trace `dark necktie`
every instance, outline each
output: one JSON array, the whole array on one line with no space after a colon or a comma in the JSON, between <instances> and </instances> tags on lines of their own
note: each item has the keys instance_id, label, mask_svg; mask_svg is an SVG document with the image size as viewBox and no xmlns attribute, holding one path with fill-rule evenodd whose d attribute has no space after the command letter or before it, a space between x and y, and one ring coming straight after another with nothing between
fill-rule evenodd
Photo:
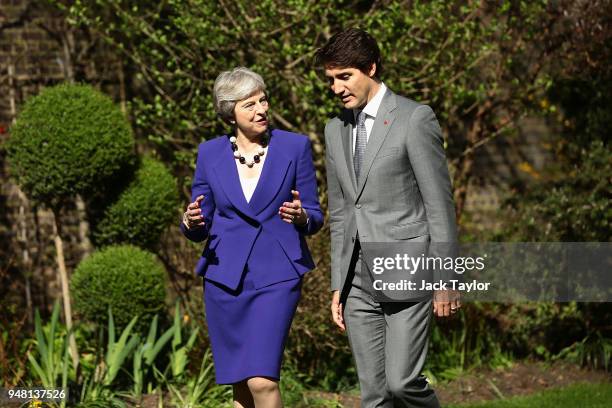
<instances>
[{"instance_id":1,"label":"dark necktie","mask_svg":"<svg viewBox=\"0 0 612 408\"><path fill-rule=\"evenodd\" d=\"M366 148L367 140L367 133L365 125L366 113L361 110L357 116L357 122L356 135L354 155L354 169L356 177L357 182L359 182L360 174L361 169Z\"/></svg>"}]
</instances>

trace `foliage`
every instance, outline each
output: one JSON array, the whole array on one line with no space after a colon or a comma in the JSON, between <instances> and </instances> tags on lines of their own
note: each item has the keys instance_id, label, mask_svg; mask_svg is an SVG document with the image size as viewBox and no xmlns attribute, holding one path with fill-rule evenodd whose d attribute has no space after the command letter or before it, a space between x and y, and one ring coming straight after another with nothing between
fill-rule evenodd
<instances>
[{"instance_id":1,"label":"foliage","mask_svg":"<svg viewBox=\"0 0 612 408\"><path fill-rule=\"evenodd\" d=\"M602 141L596 140L583 148L574 144L565 147L570 158L563 164L563 171L557 175L557 179L533 183L529 192L511 197L507 202L511 211L506 231L502 232L506 239L524 241L566 241L570 242L585 241L609 241L612 236L612 210L609 205L612 195L612 151Z\"/></svg>"},{"instance_id":2,"label":"foliage","mask_svg":"<svg viewBox=\"0 0 612 408\"><path fill-rule=\"evenodd\" d=\"M155 315L151 323L148 334L144 341L140 343L133 356L133 364L132 379L134 384L132 392L136 397L140 398L145 388L145 383L157 357L173 335L173 327L167 330L164 334L157 338L158 319L158 315ZM151 388L150 382L147 387Z\"/></svg>"},{"instance_id":3,"label":"foliage","mask_svg":"<svg viewBox=\"0 0 612 408\"><path fill-rule=\"evenodd\" d=\"M126 245L109 247L94 253L79 264L72 277L71 285L74 296L75 309L80 316L86 320L106 326L107 322L105 317L111 308L117 327L122 328L126 327L135 315L140 317L136 327L139 332L143 331L145 322L150 321L153 316L165 309L165 270L152 254L136 247Z\"/></svg>"},{"instance_id":4,"label":"foliage","mask_svg":"<svg viewBox=\"0 0 612 408\"><path fill-rule=\"evenodd\" d=\"M27 322L26 316L27 312L26 308L19 304L18 296L13 303L9 293L3 294L3 306L0 310L0 350L2 350L2 354L0 354L0 374L2 382L6 386L19 383L26 373L28 359L26 350L27 344L25 340L30 334L30 330L25 330ZM6 283L5 290L10 288L8 281L3 279L2 286ZM13 296L18 293L16 291L12 291ZM17 295L22 296L21 292Z\"/></svg>"},{"instance_id":5,"label":"foliage","mask_svg":"<svg viewBox=\"0 0 612 408\"><path fill-rule=\"evenodd\" d=\"M601 21L604 2L594 1L587 4L570 3L566 5L567 23L582 28L567 36L562 29L553 38L564 45L563 63L550 66L551 84L542 103L548 106L548 119L550 127L557 131L549 148L554 158L535 179L523 185L517 184L505 206L510 212L503 229L497 236L501 239L523 241L609 241L612 236L612 210L608 209L612 194L612 155L609 144L609 135L612 124L612 102L609 97L612 81L612 70L609 63L611 55L610 48L599 44L612 45L612 25Z\"/></svg>"},{"instance_id":6,"label":"foliage","mask_svg":"<svg viewBox=\"0 0 612 408\"><path fill-rule=\"evenodd\" d=\"M281 373L280 388L284 406L299 408L315 407L328 408L340 408L343 406L336 400L332 400L319 396L312 392L308 392L308 388L307 384L310 380L307 374L301 372L291 363L285 363ZM328 389L321 387L325 392L329 391Z\"/></svg>"},{"instance_id":7,"label":"foliage","mask_svg":"<svg viewBox=\"0 0 612 408\"><path fill-rule=\"evenodd\" d=\"M188 361L187 357L194 344L198 332L197 328L192 331L187 341L184 344L182 337L182 332L180 324L181 319L180 314L180 310L177 303L175 310L172 343L171 342L172 351L170 358L169 368L173 378L177 380L183 379L185 375Z\"/></svg>"},{"instance_id":8,"label":"foliage","mask_svg":"<svg viewBox=\"0 0 612 408\"><path fill-rule=\"evenodd\" d=\"M38 380L37 383L47 389L53 389L60 388L67 389L68 378L71 367L69 356L68 339L65 335L61 336L60 330L60 326L58 322L60 309L59 302L55 302L50 323L46 330L43 328L38 310L36 310L35 321L35 330L36 338L35 342L38 360L33 353L28 353L28 359L33 370L34 377ZM59 347L57 337L61 337ZM65 407L65 401L62 401L61 406Z\"/></svg>"},{"instance_id":9,"label":"foliage","mask_svg":"<svg viewBox=\"0 0 612 408\"><path fill-rule=\"evenodd\" d=\"M109 324L107 352L105 360L106 364L106 372L103 378L102 383L103 386L109 386L115 379L120 369L127 357L137 345L138 337L134 336L128 338L138 318L137 316L134 316L128 325L124 329L117 341L115 341L115 327L111 310L109 307L108 317L109 315L108 326Z\"/></svg>"},{"instance_id":10,"label":"foliage","mask_svg":"<svg viewBox=\"0 0 612 408\"><path fill-rule=\"evenodd\" d=\"M173 400L177 406L188 408L199 407L214 408L224 406L230 407L231 393L231 388L226 386L216 386L214 382L212 355L208 349L203 357L200 365L200 369L196 376L186 379L184 386L180 387L172 384L167 384Z\"/></svg>"},{"instance_id":11,"label":"foliage","mask_svg":"<svg viewBox=\"0 0 612 408\"><path fill-rule=\"evenodd\" d=\"M302 297L292 324L286 348L285 357L285 363L293 368L304 376L300 380L304 382L306 386L316 386L329 391L339 391L352 388L357 384L357 377L347 338L344 334L340 333L331 320L329 309L331 294L328 289L329 283L329 232L324 230L314 237L308 239L309 248L316 257L317 268L305 275L302 291Z\"/></svg>"},{"instance_id":12,"label":"foliage","mask_svg":"<svg viewBox=\"0 0 612 408\"><path fill-rule=\"evenodd\" d=\"M512 358L511 353L505 352L503 346L506 339L506 333L500 330L500 325L497 316L498 307L487 303L471 302L463 306L456 318L446 320L436 319L432 321L432 328L429 343L428 359L426 363L426 371L430 380L435 381L456 379L463 371L472 367L487 366L494 368L505 367L511 364Z\"/></svg>"},{"instance_id":13,"label":"foliage","mask_svg":"<svg viewBox=\"0 0 612 408\"><path fill-rule=\"evenodd\" d=\"M612 31L609 24L600 24L602 2L594 1L582 8L577 3L568 8L568 16L574 16L574 26L584 27L573 35L563 39L566 52L563 63L551 67L551 84L545 101L549 106L548 120L551 128L557 129L549 148L554 158L532 181L515 185L504 205L503 227L492 236L497 240L518 241L557 241L574 242L593 241L608 242L612 236L612 212L609 205L612 194L612 154L610 150L608 133L612 123L612 103L608 96L612 80L610 65L610 47L595 46L612 43ZM541 358L567 358L592 367L610 369L610 328L604 323L611 320L610 310L604 303L569 303L565 304L527 304L511 306L500 312L506 322L505 328L510 340L505 346L519 356L531 354ZM585 37L592 39L584 42Z\"/></svg>"},{"instance_id":14,"label":"foliage","mask_svg":"<svg viewBox=\"0 0 612 408\"><path fill-rule=\"evenodd\" d=\"M25 104L16 122L10 129L11 137L8 142L8 156L11 168L20 186L32 199L48 204L57 204L62 200L79 193L90 191L117 172L131 160L134 142L130 125L126 118L109 97L87 85L64 84L44 89L40 94L29 99Z\"/></svg>"},{"instance_id":15,"label":"foliage","mask_svg":"<svg viewBox=\"0 0 612 408\"><path fill-rule=\"evenodd\" d=\"M117 200L106 209L94 235L98 245L122 244L137 245L144 248L153 248L159 240L161 234L176 218L176 212L179 202L177 186L176 181L164 164L152 158L144 157L132 181L120 195Z\"/></svg>"},{"instance_id":16,"label":"foliage","mask_svg":"<svg viewBox=\"0 0 612 408\"><path fill-rule=\"evenodd\" d=\"M610 321L610 312L605 303L550 303L536 302L509 304L472 302L465 304L455 320L434 320L430 341L426 371L429 378L434 381L455 379L466 369L485 365L493 368L509 366L515 359L530 358L548 361L560 359L564 359L593 368L610 369L611 355L609 332L604 322Z\"/></svg>"},{"instance_id":17,"label":"foliage","mask_svg":"<svg viewBox=\"0 0 612 408\"><path fill-rule=\"evenodd\" d=\"M123 330L118 340L115 339L115 327L112 313L109 307L108 314L108 340L105 348L106 352L104 357L104 361L97 365L95 370L90 375L89 380L85 380L81 395L81 403L86 404L109 403L109 405L118 406L123 405L121 401L113 395L111 385L115 382L118 375L128 357L136 346L139 340L138 336L131 333L137 319L135 315L130 322Z\"/></svg>"},{"instance_id":18,"label":"foliage","mask_svg":"<svg viewBox=\"0 0 612 408\"><path fill-rule=\"evenodd\" d=\"M440 117L455 172L455 184L460 212L472 170L474 151L490 140L512 129L519 118L529 112L543 110L535 101L551 86L545 68L561 49L560 44L550 41L553 32L565 33L563 22L564 3L553 9L546 1L508 2L499 5L477 2L451 2L440 0L425 2L302 1L226 2L163 0L152 6L139 0L80 2L67 6L59 0L55 4L66 13L74 25L84 26L113 45L137 73L132 87L136 90L130 106L138 129L179 174L186 176L193 161L194 151L200 140L226 132L214 113L211 91L214 79L221 71L240 65L252 67L266 79L272 100L271 116L278 126L311 135L320 180L323 185L323 130L325 122L339 110L320 74L321 68L313 65L312 55L331 35L344 27L361 26L376 36L382 49L386 71L383 80L396 92L432 106Z\"/></svg>"},{"instance_id":19,"label":"foliage","mask_svg":"<svg viewBox=\"0 0 612 408\"><path fill-rule=\"evenodd\" d=\"M583 366L598 368L608 371L612 371L612 341L609 337L605 337L598 331L588 335L583 339L562 350L555 358L567 359Z\"/></svg>"},{"instance_id":20,"label":"foliage","mask_svg":"<svg viewBox=\"0 0 612 408\"><path fill-rule=\"evenodd\" d=\"M199 331L198 328L190 328L188 332L189 336L185 341L183 338L186 326L184 325L179 306L177 302L172 326L156 341L154 327L156 321L152 322L147 341L141 345L145 359L145 365L142 376L151 380L148 386L150 392L153 382L149 371L153 371L155 382L166 386L175 404L182 407L213 407L220 406L231 399L231 391L229 387L217 386L214 381L214 368L210 349L205 349L197 372L188 371L189 355L192 349ZM167 366L161 371L160 360L155 358L156 354L171 340L171 346L168 350ZM136 370L138 351L134 358L134 371L136 379Z\"/></svg>"},{"instance_id":21,"label":"foliage","mask_svg":"<svg viewBox=\"0 0 612 408\"><path fill-rule=\"evenodd\" d=\"M206 349L197 372L188 371L187 356L198 332L188 327L180 317L180 311L177 304L174 322L162 335L157 336L158 315L151 320L148 335L144 337L134 330L138 317L134 316L117 339L112 310L108 310L108 325L105 329L106 342L99 342L94 364L82 364L81 375L74 375L68 353L68 335L59 322L59 304L56 303L50 323L43 326L37 312L36 321L36 338L31 341L35 346L35 352L27 353L32 367L31 381L46 388L69 388L69 399L62 402L60 406L97 407L125 407L143 403L142 390L150 394L167 394L173 402L182 407L219 407L229 403L231 396L231 387L219 387L214 382L213 365L210 350ZM130 360L132 356L134 377L129 376L126 367ZM88 362L87 355L82 355L81 361ZM185 331L190 334L183 340ZM168 347L171 339L173 343L172 347ZM80 349L87 350L88 346Z\"/></svg>"}]
</instances>

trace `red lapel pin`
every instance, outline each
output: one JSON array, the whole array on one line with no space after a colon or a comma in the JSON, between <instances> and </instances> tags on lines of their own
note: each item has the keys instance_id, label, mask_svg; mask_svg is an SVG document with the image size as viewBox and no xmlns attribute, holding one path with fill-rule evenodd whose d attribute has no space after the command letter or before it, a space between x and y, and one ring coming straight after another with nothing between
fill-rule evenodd
<instances>
[{"instance_id":1,"label":"red lapel pin","mask_svg":"<svg viewBox=\"0 0 612 408\"><path fill-rule=\"evenodd\" d=\"M386 119L384 122L384 125L388 125L388 121Z\"/></svg>"}]
</instances>

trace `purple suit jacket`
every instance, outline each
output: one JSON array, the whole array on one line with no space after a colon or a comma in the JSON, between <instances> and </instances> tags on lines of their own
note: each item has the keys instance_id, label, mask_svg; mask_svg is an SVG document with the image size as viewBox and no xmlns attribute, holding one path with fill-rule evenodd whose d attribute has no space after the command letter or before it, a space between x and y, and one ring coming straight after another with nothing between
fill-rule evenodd
<instances>
[{"instance_id":1,"label":"purple suit jacket","mask_svg":"<svg viewBox=\"0 0 612 408\"><path fill-rule=\"evenodd\" d=\"M228 137L219 137L200 144L192 188L192 203L197 196L204 195L201 207L206 226L187 230L181 222L181 230L188 239L197 242L209 239L196 267L196 274L235 290L239 287L246 265L257 288L300 277L315 267L304 236L316 233L323 225L323 216L319 204L316 177L309 140L306 136L276 129L271 131L267 154L259 181L250 202L246 201L241 186L232 149ZM308 215L308 225L300 227L283 222L277 214L283 202L292 200L291 189L299 191L302 204Z\"/></svg>"}]
</instances>

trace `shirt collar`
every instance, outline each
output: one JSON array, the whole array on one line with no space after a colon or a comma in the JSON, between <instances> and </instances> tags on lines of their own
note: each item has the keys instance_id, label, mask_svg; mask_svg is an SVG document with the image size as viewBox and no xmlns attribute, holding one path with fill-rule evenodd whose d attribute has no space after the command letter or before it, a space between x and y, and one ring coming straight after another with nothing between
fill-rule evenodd
<instances>
[{"instance_id":1,"label":"shirt collar","mask_svg":"<svg viewBox=\"0 0 612 408\"><path fill-rule=\"evenodd\" d=\"M378 92L375 95L367 104L362 110L370 117L375 118L382 102L383 97L386 92L387 88L383 82L381 82ZM360 110L354 108L353 113L356 121L358 113L359 115Z\"/></svg>"}]
</instances>

